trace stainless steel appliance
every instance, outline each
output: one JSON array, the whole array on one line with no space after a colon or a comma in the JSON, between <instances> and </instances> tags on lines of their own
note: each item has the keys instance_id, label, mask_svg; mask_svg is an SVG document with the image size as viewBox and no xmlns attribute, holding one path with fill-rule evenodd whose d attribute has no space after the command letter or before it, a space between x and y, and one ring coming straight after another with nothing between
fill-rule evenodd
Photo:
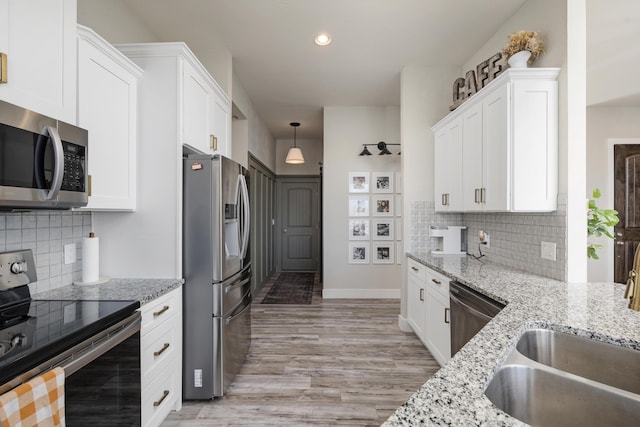
<instances>
[{"instance_id":1,"label":"stainless steel appliance","mask_svg":"<svg viewBox=\"0 0 640 427\"><path fill-rule=\"evenodd\" d=\"M248 185L248 170L224 156L203 154L187 147L183 165L183 276L185 280L183 288L183 365L183 398L188 399L209 399L223 395L242 365L249 349L251 337L251 270L249 243L249 229L250 219Z\"/></svg>"},{"instance_id":2,"label":"stainless steel appliance","mask_svg":"<svg viewBox=\"0 0 640 427\"><path fill-rule=\"evenodd\" d=\"M65 209L86 206L88 199L87 155L88 145L88 132L80 128L8 103L0 100L0 210L23 209Z\"/></svg>"},{"instance_id":3,"label":"stainless steel appliance","mask_svg":"<svg viewBox=\"0 0 640 427\"><path fill-rule=\"evenodd\" d=\"M472 338L496 315L500 312L505 305L490 298L472 289L457 282L453 281L450 284L450 305L451 357Z\"/></svg>"},{"instance_id":4,"label":"stainless steel appliance","mask_svg":"<svg viewBox=\"0 0 640 427\"><path fill-rule=\"evenodd\" d=\"M30 250L0 253L0 395L21 384L56 367L62 367L65 372L65 417L67 426L139 426L141 422L140 365L140 324L139 301L105 301L35 300L31 298L28 284L37 280L34 260Z\"/></svg>"}]
</instances>

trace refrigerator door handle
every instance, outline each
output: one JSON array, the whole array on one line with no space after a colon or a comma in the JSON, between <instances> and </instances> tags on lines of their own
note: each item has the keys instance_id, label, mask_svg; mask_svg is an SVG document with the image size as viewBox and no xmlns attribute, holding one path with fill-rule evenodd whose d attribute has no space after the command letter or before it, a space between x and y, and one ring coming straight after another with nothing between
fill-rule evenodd
<instances>
[{"instance_id":1,"label":"refrigerator door handle","mask_svg":"<svg viewBox=\"0 0 640 427\"><path fill-rule=\"evenodd\" d=\"M247 185L244 175L240 174L239 176L240 184L240 190L242 198L242 214L243 218L241 250L240 249L241 258L245 259L248 248L250 229L250 214L249 197Z\"/></svg>"}]
</instances>

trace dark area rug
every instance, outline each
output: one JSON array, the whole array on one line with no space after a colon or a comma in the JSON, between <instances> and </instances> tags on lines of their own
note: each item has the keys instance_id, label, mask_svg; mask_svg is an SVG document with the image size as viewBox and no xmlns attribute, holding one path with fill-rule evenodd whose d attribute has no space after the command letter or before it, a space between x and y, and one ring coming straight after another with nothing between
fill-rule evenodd
<instances>
[{"instance_id":1,"label":"dark area rug","mask_svg":"<svg viewBox=\"0 0 640 427\"><path fill-rule=\"evenodd\" d=\"M289 273L285 272L280 274L260 304L311 304L312 300L314 281L314 273L301 273L297 272Z\"/></svg>"}]
</instances>

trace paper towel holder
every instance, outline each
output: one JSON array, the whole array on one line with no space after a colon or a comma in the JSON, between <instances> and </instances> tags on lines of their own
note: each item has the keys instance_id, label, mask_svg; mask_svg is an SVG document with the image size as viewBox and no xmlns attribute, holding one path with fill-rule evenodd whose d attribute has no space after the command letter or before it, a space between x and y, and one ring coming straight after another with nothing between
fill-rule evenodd
<instances>
[{"instance_id":1,"label":"paper towel holder","mask_svg":"<svg viewBox=\"0 0 640 427\"><path fill-rule=\"evenodd\" d=\"M83 239L83 277L85 273L84 269L86 266L86 264L89 260L85 258L88 257L89 253L86 246L89 242L89 241L94 240L98 242L96 245L97 247L91 255L97 259L91 261L97 264L96 266L98 270L97 279L89 281L77 281L72 284L79 286L86 286L97 285L105 283L109 281L109 278L104 277L100 277L99 272L99 241L96 237L94 232L90 232L89 237Z\"/></svg>"}]
</instances>

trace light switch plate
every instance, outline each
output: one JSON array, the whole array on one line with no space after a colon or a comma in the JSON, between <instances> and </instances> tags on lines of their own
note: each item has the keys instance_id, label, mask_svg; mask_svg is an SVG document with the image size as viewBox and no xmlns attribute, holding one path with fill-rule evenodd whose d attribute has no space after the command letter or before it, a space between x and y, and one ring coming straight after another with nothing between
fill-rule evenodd
<instances>
[{"instance_id":1,"label":"light switch plate","mask_svg":"<svg viewBox=\"0 0 640 427\"><path fill-rule=\"evenodd\" d=\"M64 263L67 264L71 264L75 262L77 258L76 255L76 245L77 244L73 243L72 244L68 244L64 245Z\"/></svg>"},{"instance_id":2,"label":"light switch plate","mask_svg":"<svg viewBox=\"0 0 640 427\"><path fill-rule=\"evenodd\" d=\"M541 258L549 260L556 261L556 243L541 241Z\"/></svg>"}]
</instances>

